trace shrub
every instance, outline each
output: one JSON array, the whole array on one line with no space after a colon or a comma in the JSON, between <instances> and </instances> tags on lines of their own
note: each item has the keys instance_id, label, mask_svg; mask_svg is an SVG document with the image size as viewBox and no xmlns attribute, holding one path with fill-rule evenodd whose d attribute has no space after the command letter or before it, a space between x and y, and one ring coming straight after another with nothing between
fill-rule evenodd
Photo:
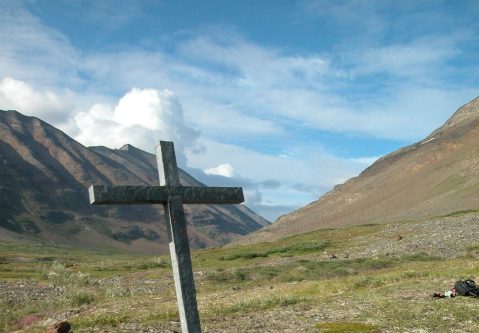
<instances>
[{"instance_id":1,"label":"shrub","mask_svg":"<svg viewBox=\"0 0 479 333\"><path fill-rule=\"evenodd\" d=\"M249 278L249 274L246 270L242 269L237 269L234 271L234 275L236 279L240 281L244 281L248 279Z\"/></svg>"},{"instance_id":2,"label":"shrub","mask_svg":"<svg viewBox=\"0 0 479 333\"><path fill-rule=\"evenodd\" d=\"M90 274L81 272L74 272L67 269L64 264L57 261L54 261L51 266L47 273L44 269L44 275L46 275L49 280L56 284L68 285L83 286L89 285L91 282L91 278Z\"/></svg>"},{"instance_id":3,"label":"shrub","mask_svg":"<svg viewBox=\"0 0 479 333\"><path fill-rule=\"evenodd\" d=\"M78 290L68 291L64 296L65 301L66 299L66 303L72 306L80 306L85 304L89 304L95 301L95 296L92 294L84 291Z\"/></svg>"},{"instance_id":4,"label":"shrub","mask_svg":"<svg viewBox=\"0 0 479 333\"><path fill-rule=\"evenodd\" d=\"M127 287L122 286L120 279L118 276L114 276L116 277L113 277L112 286L105 289L105 295L110 298L125 297L131 296L131 290Z\"/></svg>"},{"instance_id":5,"label":"shrub","mask_svg":"<svg viewBox=\"0 0 479 333\"><path fill-rule=\"evenodd\" d=\"M68 280L70 273L66 268L65 265L57 261L54 261L51 266L49 270L46 273L47 279L57 284L63 283Z\"/></svg>"},{"instance_id":6,"label":"shrub","mask_svg":"<svg viewBox=\"0 0 479 333\"><path fill-rule=\"evenodd\" d=\"M219 283L236 282L240 282L245 281L251 279L249 270L241 268L225 271L222 269L212 272L207 272L207 279Z\"/></svg>"}]
</instances>

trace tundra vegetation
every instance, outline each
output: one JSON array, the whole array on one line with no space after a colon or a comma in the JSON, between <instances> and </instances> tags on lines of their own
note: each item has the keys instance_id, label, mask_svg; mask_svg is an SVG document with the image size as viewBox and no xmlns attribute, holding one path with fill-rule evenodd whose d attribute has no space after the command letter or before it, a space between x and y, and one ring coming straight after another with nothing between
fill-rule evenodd
<instances>
[{"instance_id":1,"label":"tundra vegetation","mask_svg":"<svg viewBox=\"0 0 479 333\"><path fill-rule=\"evenodd\" d=\"M429 235L441 225L447 225L475 213L461 212L461 214L423 221L409 221L392 225L372 225L322 230L286 238L276 242L193 251L192 256L200 315L204 332L451 332L479 332L479 299L463 297L440 299L431 298L432 292L443 292L451 288L455 280L469 278L479 280L479 242L464 240L460 248L448 247L447 237L431 243ZM16 242L0 244L0 324L4 332L43 332L46 327L67 319L75 332L179 332L180 328L169 256L149 256L105 251L97 252L57 246ZM430 224L430 232L415 226ZM425 247L417 242L424 241Z\"/></svg>"}]
</instances>

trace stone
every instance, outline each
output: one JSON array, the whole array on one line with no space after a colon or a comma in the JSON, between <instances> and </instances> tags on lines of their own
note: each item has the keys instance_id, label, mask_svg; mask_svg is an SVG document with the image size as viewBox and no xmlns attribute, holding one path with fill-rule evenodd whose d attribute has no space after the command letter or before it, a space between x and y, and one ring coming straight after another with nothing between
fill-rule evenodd
<instances>
[{"instance_id":1,"label":"stone","mask_svg":"<svg viewBox=\"0 0 479 333\"><path fill-rule=\"evenodd\" d=\"M45 333L70 333L71 331L71 324L66 321L62 321L46 329Z\"/></svg>"}]
</instances>

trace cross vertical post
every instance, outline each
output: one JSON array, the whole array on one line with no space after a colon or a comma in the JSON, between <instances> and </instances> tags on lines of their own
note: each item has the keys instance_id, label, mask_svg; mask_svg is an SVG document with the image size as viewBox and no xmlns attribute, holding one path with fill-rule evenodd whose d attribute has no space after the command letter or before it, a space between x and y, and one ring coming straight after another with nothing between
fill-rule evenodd
<instances>
[{"instance_id":1,"label":"cross vertical post","mask_svg":"<svg viewBox=\"0 0 479 333\"><path fill-rule=\"evenodd\" d=\"M190 251L187 233L186 221L184 213L182 199L180 195L170 195L164 206L169 238L169 246L175 286L181 325L183 332L194 333L200 333L201 329L199 313L197 308L196 293L193 275ZM172 187L176 187L180 186L179 177L173 143L169 142L161 141L157 148L157 161L161 186Z\"/></svg>"}]
</instances>

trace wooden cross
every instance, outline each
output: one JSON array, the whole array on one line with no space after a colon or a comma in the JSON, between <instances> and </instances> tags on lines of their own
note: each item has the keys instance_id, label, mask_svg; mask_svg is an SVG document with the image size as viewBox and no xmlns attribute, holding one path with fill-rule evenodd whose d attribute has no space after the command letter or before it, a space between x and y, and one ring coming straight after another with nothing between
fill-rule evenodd
<instances>
[{"instance_id":1,"label":"wooden cross","mask_svg":"<svg viewBox=\"0 0 479 333\"><path fill-rule=\"evenodd\" d=\"M242 187L199 187L181 186L179 179L176 159L173 142L160 141L160 144L156 147L160 186L103 186L93 185L89 188L90 204L95 205L120 204L163 204L167 223L171 261L173 272L182 331L184 333L202 333L197 305L196 296L185 217L183 208L183 204L229 204L240 203L244 201Z\"/></svg>"}]
</instances>

